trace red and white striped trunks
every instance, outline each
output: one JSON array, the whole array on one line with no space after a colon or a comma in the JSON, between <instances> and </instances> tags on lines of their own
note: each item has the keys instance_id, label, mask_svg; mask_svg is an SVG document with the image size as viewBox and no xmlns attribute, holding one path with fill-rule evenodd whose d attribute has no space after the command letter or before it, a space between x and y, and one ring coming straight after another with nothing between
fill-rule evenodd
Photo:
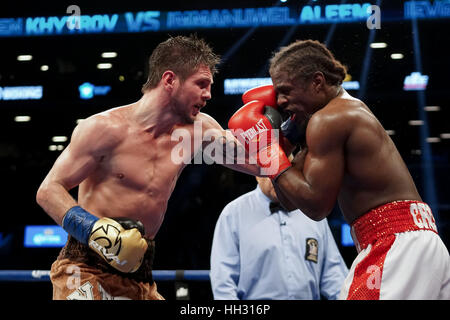
<instances>
[{"instance_id":1,"label":"red and white striped trunks","mask_svg":"<svg viewBox=\"0 0 450 320\"><path fill-rule=\"evenodd\" d=\"M430 208L426 203L415 201L396 201L378 207L361 216L352 223L352 236L359 254L353 263L340 294L340 299L376 300L383 299L450 299L450 257L447 249L438 234L434 218Z\"/></svg>"}]
</instances>

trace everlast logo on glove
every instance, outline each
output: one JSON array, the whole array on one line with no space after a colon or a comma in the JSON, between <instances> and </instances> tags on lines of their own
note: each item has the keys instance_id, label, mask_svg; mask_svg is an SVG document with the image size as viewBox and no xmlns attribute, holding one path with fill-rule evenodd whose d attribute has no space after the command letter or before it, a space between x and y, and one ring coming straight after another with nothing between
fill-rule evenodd
<instances>
[{"instance_id":1,"label":"everlast logo on glove","mask_svg":"<svg viewBox=\"0 0 450 320\"><path fill-rule=\"evenodd\" d=\"M245 143L250 143L254 137L264 132L269 130L266 126L263 121L263 119L261 119L252 127L240 134L242 138L247 142Z\"/></svg>"},{"instance_id":2,"label":"everlast logo on glove","mask_svg":"<svg viewBox=\"0 0 450 320\"><path fill-rule=\"evenodd\" d=\"M282 122L282 117L274 107L268 106L262 101L252 100L240 108L229 120L228 126L239 141L243 139L250 158L255 157L258 165L260 166L262 175L266 175L274 180L283 172L289 168L291 164L283 150L280 144L278 131ZM238 132L235 131L242 130Z\"/></svg>"}]
</instances>

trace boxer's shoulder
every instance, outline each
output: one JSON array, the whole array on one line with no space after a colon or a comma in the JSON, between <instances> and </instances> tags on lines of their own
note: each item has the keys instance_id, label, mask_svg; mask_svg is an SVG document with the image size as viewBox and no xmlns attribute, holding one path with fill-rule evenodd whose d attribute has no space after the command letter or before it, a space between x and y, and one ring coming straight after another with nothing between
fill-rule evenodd
<instances>
[{"instance_id":1,"label":"boxer's shoulder","mask_svg":"<svg viewBox=\"0 0 450 320\"><path fill-rule=\"evenodd\" d=\"M308 121L307 132L307 142L312 143L311 139L316 140L321 140L325 139L330 143L336 143L341 144L350 136L353 130L363 122L367 112L364 108L365 104L358 100L335 99L323 108L314 113Z\"/></svg>"},{"instance_id":2,"label":"boxer's shoulder","mask_svg":"<svg viewBox=\"0 0 450 320\"><path fill-rule=\"evenodd\" d=\"M127 126L129 123L129 115L132 110L132 105L122 106L113 108L93 115L92 117L94 121L99 123L99 125L105 125L113 129L118 129Z\"/></svg>"},{"instance_id":3,"label":"boxer's shoulder","mask_svg":"<svg viewBox=\"0 0 450 320\"><path fill-rule=\"evenodd\" d=\"M311 119L327 125L336 125L342 128L348 127L354 127L359 124L375 120L375 117L368 107L360 100L355 98L351 99L346 99L338 98L331 101L323 108L316 112Z\"/></svg>"},{"instance_id":4,"label":"boxer's shoulder","mask_svg":"<svg viewBox=\"0 0 450 320\"><path fill-rule=\"evenodd\" d=\"M202 129L205 130L213 129L222 131L222 129L221 125L217 122L217 120L208 114L204 113L205 112L200 112L197 116L197 117L196 121L200 121L202 126Z\"/></svg>"},{"instance_id":5,"label":"boxer's shoulder","mask_svg":"<svg viewBox=\"0 0 450 320\"><path fill-rule=\"evenodd\" d=\"M126 114L128 111L129 106L123 106L125 107L120 107L109 109L105 111L94 114L85 119L81 120L79 123L79 127L95 129L115 129L126 124Z\"/></svg>"},{"instance_id":6,"label":"boxer's shoulder","mask_svg":"<svg viewBox=\"0 0 450 320\"><path fill-rule=\"evenodd\" d=\"M74 131L72 139L79 137L93 144L101 145L104 147L110 147L119 143L122 141L126 134L127 130L127 125L123 114L115 109L111 109L104 112L98 113L80 121Z\"/></svg>"},{"instance_id":7,"label":"boxer's shoulder","mask_svg":"<svg viewBox=\"0 0 450 320\"><path fill-rule=\"evenodd\" d=\"M334 100L329 103L324 107L313 114L309 120L308 124L308 128L313 127L324 128L328 128L330 129L334 127L344 128L348 122L352 121L355 115L355 111L358 109L355 102L349 102L338 100Z\"/></svg>"},{"instance_id":8,"label":"boxer's shoulder","mask_svg":"<svg viewBox=\"0 0 450 320\"><path fill-rule=\"evenodd\" d=\"M331 115L337 113L343 116L351 116L356 114L354 113L362 110L363 109L368 107L360 100L349 95L345 96L342 96L331 100L324 108L320 110L322 113Z\"/></svg>"},{"instance_id":9,"label":"boxer's shoulder","mask_svg":"<svg viewBox=\"0 0 450 320\"><path fill-rule=\"evenodd\" d=\"M197 121L201 121L203 125L211 126L216 124L217 122L213 117L206 113L202 112L200 112L197 116Z\"/></svg>"},{"instance_id":10,"label":"boxer's shoulder","mask_svg":"<svg viewBox=\"0 0 450 320\"><path fill-rule=\"evenodd\" d=\"M314 146L321 149L330 149L334 146L342 145L350 133L351 130L348 121L343 118L338 114L322 113L316 112L309 121L306 131L306 141L308 146L310 147ZM309 148L310 152L313 149Z\"/></svg>"}]
</instances>

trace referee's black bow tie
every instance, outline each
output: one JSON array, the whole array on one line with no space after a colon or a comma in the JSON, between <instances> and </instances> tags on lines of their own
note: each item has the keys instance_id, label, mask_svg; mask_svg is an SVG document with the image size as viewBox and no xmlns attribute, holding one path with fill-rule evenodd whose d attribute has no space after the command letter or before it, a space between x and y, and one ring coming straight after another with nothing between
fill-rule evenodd
<instances>
[{"instance_id":1,"label":"referee's black bow tie","mask_svg":"<svg viewBox=\"0 0 450 320\"><path fill-rule=\"evenodd\" d=\"M285 210L281 204L276 202L270 202L269 209L270 207L270 212L273 213L279 211L279 210L284 211L285 211Z\"/></svg>"}]
</instances>

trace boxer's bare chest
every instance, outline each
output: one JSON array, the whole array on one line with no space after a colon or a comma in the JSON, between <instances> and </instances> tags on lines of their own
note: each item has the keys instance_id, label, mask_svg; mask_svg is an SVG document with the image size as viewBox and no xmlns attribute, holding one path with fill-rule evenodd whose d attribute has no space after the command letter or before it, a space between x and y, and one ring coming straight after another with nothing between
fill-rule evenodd
<instances>
[{"instance_id":1,"label":"boxer's bare chest","mask_svg":"<svg viewBox=\"0 0 450 320\"><path fill-rule=\"evenodd\" d=\"M105 157L100 165L110 177L117 183L137 191L144 190L149 193L171 193L172 185L178 177L185 164L174 161L173 150L177 145L178 141L174 141L169 133L162 134L157 137L151 132L141 131L129 128L122 142L118 145Z\"/></svg>"},{"instance_id":2,"label":"boxer's bare chest","mask_svg":"<svg viewBox=\"0 0 450 320\"><path fill-rule=\"evenodd\" d=\"M96 170L80 185L79 202L84 206L99 216L118 217L129 217L143 222L148 235L154 236L158 230L167 207L167 203L174 188L179 175L186 164L172 161L172 150L179 142L172 139L170 134L164 134L157 137L147 132L128 129L124 134L123 138L114 148L106 151L100 159Z\"/></svg>"}]
</instances>

